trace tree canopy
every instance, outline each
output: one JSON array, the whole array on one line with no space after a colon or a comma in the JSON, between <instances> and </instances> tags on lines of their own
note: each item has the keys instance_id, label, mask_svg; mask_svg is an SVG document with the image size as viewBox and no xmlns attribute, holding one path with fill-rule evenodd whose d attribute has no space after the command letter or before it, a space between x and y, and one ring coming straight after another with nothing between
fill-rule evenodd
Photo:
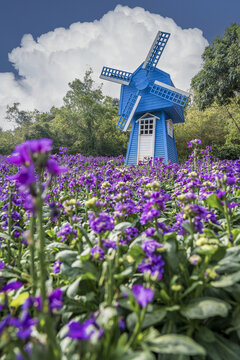
<instances>
[{"instance_id":1,"label":"tree canopy","mask_svg":"<svg viewBox=\"0 0 240 360\"><path fill-rule=\"evenodd\" d=\"M216 37L211 45L206 48L202 56L203 62L203 69L194 77L193 77L191 85L194 91L194 99L200 110L203 110L215 103L219 105L225 105L230 103L237 98L240 91L240 25L236 24L232 24L229 28L227 28L223 37Z\"/></svg>"}]
</instances>

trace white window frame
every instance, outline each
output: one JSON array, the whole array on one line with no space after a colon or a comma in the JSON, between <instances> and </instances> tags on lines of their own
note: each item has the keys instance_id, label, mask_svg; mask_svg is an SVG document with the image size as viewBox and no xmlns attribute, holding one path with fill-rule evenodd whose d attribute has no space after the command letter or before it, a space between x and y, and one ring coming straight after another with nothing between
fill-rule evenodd
<instances>
[{"instance_id":1,"label":"white window frame","mask_svg":"<svg viewBox=\"0 0 240 360\"><path fill-rule=\"evenodd\" d=\"M168 137L169 135L172 139L173 137L173 121L170 119L169 119L165 122L167 122L167 131Z\"/></svg>"},{"instance_id":2,"label":"white window frame","mask_svg":"<svg viewBox=\"0 0 240 360\"><path fill-rule=\"evenodd\" d=\"M135 122L137 122L139 123L138 138L138 151L137 160L137 164L139 163L140 147L140 137L146 135L148 134L146 134L141 134L141 120L153 120L153 130L152 134L149 134L147 135L152 135L152 152L151 156L152 158L152 162L154 162L155 141L155 136L156 120L159 119L159 118L150 113L146 113L148 114L145 114L140 118Z\"/></svg>"}]
</instances>

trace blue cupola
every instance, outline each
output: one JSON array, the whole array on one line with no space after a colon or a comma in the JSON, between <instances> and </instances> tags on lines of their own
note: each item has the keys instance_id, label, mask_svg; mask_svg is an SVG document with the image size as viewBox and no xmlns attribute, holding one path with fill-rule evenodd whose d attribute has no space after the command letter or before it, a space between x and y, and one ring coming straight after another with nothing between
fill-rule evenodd
<instances>
[{"instance_id":1,"label":"blue cupola","mask_svg":"<svg viewBox=\"0 0 240 360\"><path fill-rule=\"evenodd\" d=\"M176 146L174 137L173 124L181 122L184 122L184 116L183 109L189 97L188 93L174 87L169 74L156 68L158 62L171 34L159 31L144 62L132 73L107 67L103 67L100 78L121 84L121 91L119 109L119 113L120 117L117 126L118 130L127 131L130 127L131 131L125 164L136 164L150 158L154 159L159 157L164 158L165 163L169 161L173 163L178 162Z\"/></svg>"}]
</instances>

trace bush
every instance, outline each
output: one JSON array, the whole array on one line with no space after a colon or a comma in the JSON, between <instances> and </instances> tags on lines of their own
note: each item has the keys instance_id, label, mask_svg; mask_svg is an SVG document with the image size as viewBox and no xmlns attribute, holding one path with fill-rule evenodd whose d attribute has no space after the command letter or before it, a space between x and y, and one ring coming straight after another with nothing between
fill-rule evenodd
<instances>
[{"instance_id":1,"label":"bush","mask_svg":"<svg viewBox=\"0 0 240 360\"><path fill-rule=\"evenodd\" d=\"M221 147L213 146L213 156L222 160L226 159L227 160L235 160L239 158L240 156L240 145L234 144L228 144L230 145L225 145Z\"/></svg>"}]
</instances>

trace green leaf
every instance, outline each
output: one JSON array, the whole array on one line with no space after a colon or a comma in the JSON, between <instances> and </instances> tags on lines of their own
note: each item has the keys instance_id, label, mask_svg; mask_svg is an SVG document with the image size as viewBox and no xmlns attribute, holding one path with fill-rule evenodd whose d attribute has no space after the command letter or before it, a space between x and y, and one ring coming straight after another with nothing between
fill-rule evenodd
<instances>
[{"instance_id":1,"label":"green leaf","mask_svg":"<svg viewBox=\"0 0 240 360\"><path fill-rule=\"evenodd\" d=\"M157 338L150 342L149 345L150 349L154 352L163 354L190 355L205 355L206 353L203 347L196 343L195 341L188 337L183 335L171 334L167 334L169 335L164 335Z\"/></svg>"},{"instance_id":2,"label":"green leaf","mask_svg":"<svg viewBox=\"0 0 240 360\"><path fill-rule=\"evenodd\" d=\"M240 347L238 344L231 341L217 334L215 334L215 335L217 339L217 345L221 352L224 356L223 357L224 359L239 360L240 356Z\"/></svg>"},{"instance_id":3,"label":"green leaf","mask_svg":"<svg viewBox=\"0 0 240 360\"><path fill-rule=\"evenodd\" d=\"M96 277L91 273L87 273L80 275L68 288L66 293L68 297L73 298L78 294L78 291L81 285L79 284L83 281L86 280L93 281L97 281Z\"/></svg>"},{"instance_id":4,"label":"green leaf","mask_svg":"<svg viewBox=\"0 0 240 360\"><path fill-rule=\"evenodd\" d=\"M134 272L134 269L130 266L128 267L123 271L120 273L114 275L114 278L119 280L120 278L120 280L124 278L129 276L130 275Z\"/></svg>"},{"instance_id":5,"label":"green leaf","mask_svg":"<svg viewBox=\"0 0 240 360\"><path fill-rule=\"evenodd\" d=\"M71 265L76 258L78 254L76 251L69 250L65 250L60 252L56 255L56 259L68 264Z\"/></svg>"},{"instance_id":6,"label":"green leaf","mask_svg":"<svg viewBox=\"0 0 240 360\"><path fill-rule=\"evenodd\" d=\"M208 319L206 318L217 316L226 317L231 306L224 301L216 298L210 298L204 297L206 298L201 298L195 299L182 309L181 312L182 315L189 319Z\"/></svg>"},{"instance_id":7,"label":"green leaf","mask_svg":"<svg viewBox=\"0 0 240 360\"><path fill-rule=\"evenodd\" d=\"M211 285L215 287L221 287L219 288L231 286L237 282L240 281L240 271L239 271L232 274L222 276L216 281L211 282Z\"/></svg>"},{"instance_id":8,"label":"green leaf","mask_svg":"<svg viewBox=\"0 0 240 360\"><path fill-rule=\"evenodd\" d=\"M208 205L210 206L208 207L219 209L221 211L223 211L223 207L220 200L217 196L216 194L211 194L206 200Z\"/></svg>"},{"instance_id":9,"label":"green leaf","mask_svg":"<svg viewBox=\"0 0 240 360\"><path fill-rule=\"evenodd\" d=\"M48 249L56 248L57 249L67 249L68 247L67 245L61 242L53 242L49 244L45 247Z\"/></svg>"},{"instance_id":10,"label":"green leaf","mask_svg":"<svg viewBox=\"0 0 240 360\"><path fill-rule=\"evenodd\" d=\"M73 298L77 295L79 287L80 281L81 281L81 277L80 277L76 279L68 288L66 293L68 297Z\"/></svg>"},{"instance_id":11,"label":"green leaf","mask_svg":"<svg viewBox=\"0 0 240 360\"><path fill-rule=\"evenodd\" d=\"M163 310L158 310L156 311L150 312L145 315L142 325L142 328L143 330L149 327L161 322L165 317L167 312ZM126 323L127 323L127 328L131 331L133 331L137 321L137 318L136 313L132 313L128 315Z\"/></svg>"},{"instance_id":12,"label":"green leaf","mask_svg":"<svg viewBox=\"0 0 240 360\"><path fill-rule=\"evenodd\" d=\"M184 298L186 296L196 288L204 283L201 281L194 281L196 282L192 282L194 283L185 291L181 297L182 298Z\"/></svg>"},{"instance_id":13,"label":"green leaf","mask_svg":"<svg viewBox=\"0 0 240 360\"><path fill-rule=\"evenodd\" d=\"M178 254L176 246L176 242L175 239L171 239L173 238L169 239L164 243L165 255L167 259L167 263L169 268L175 273L178 273L179 271L179 261Z\"/></svg>"},{"instance_id":14,"label":"green leaf","mask_svg":"<svg viewBox=\"0 0 240 360\"><path fill-rule=\"evenodd\" d=\"M18 307L22 305L29 296L29 293L28 292L24 292L20 294L11 301L10 304L11 307Z\"/></svg>"},{"instance_id":15,"label":"green leaf","mask_svg":"<svg viewBox=\"0 0 240 360\"><path fill-rule=\"evenodd\" d=\"M130 262L134 262L138 263L141 262L145 255L145 253L140 246L136 245L134 245L130 247L128 252L127 255L127 260Z\"/></svg>"},{"instance_id":16,"label":"green leaf","mask_svg":"<svg viewBox=\"0 0 240 360\"><path fill-rule=\"evenodd\" d=\"M142 352L135 352L131 354L125 355L122 357L121 356L121 360L153 360L156 358L149 352L144 352L140 351Z\"/></svg>"},{"instance_id":17,"label":"green leaf","mask_svg":"<svg viewBox=\"0 0 240 360\"><path fill-rule=\"evenodd\" d=\"M119 231L121 232L131 226L133 225L129 222L122 222L118 224L117 224L114 229L114 231Z\"/></svg>"}]
</instances>

